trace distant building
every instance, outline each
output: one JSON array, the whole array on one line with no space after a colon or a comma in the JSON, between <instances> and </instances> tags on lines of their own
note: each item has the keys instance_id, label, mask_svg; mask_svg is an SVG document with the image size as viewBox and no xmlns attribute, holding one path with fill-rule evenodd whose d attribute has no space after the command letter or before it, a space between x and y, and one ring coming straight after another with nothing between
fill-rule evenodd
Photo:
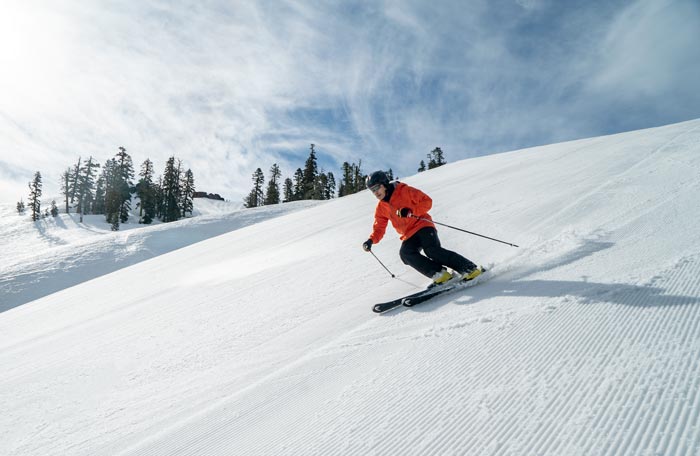
<instances>
[{"instance_id":1,"label":"distant building","mask_svg":"<svg viewBox=\"0 0 700 456\"><path fill-rule=\"evenodd\" d=\"M218 194L215 194L203 192L194 192L193 198L205 198L215 200L225 201L225 199Z\"/></svg>"}]
</instances>

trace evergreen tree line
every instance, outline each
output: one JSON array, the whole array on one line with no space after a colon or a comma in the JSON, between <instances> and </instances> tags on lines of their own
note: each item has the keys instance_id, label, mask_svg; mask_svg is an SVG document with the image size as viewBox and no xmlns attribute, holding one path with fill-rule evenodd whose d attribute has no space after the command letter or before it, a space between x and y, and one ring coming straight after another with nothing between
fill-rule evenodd
<instances>
[{"instance_id":1,"label":"evergreen tree line","mask_svg":"<svg viewBox=\"0 0 700 456\"><path fill-rule=\"evenodd\" d=\"M337 187L337 196L340 197L356 193L365 189L365 181L366 175L362 172L360 159L359 164L344 162L342 166L342 175L339 185L332 172L318 171L315 144L311 144L309 156L305 163L304 169L298 168L294 173L293 178L287 177L282 184L282 189L280 189L281 177L281 170L276 162L270 169L270 178L266 187L264 174L261 168L257 168L252 176L253 188L246 198L244 198L245 207L249 208L301 200L327 200L335 197ZM393 181L393 174L390 169L387 174Z\"/></svg>"},{"instance_id":2,"label":"evergreen tree line","mask_svg":"<svg viewBox=\"0 0 700 456\"><path fill-rule=\"evenodd\" d=\"M194 179L191 169L183 171L181 161L172 157L167 161L164 174L155 181L153 163L148 159L142 164L139 181L134 185L134 171L131 158L121 146L115 157L107 162L98 178L96 169L101 167L91 157L82 164L80 158L75 166L66 170L62 176L62 193L65 197L65 212L69 213L71 207L75 207L82 219L82 214L104 214L114 230L119 230L119 224L127 221L131 207L131 195L136 194L140 200L139 223L150 224L156 217L164 222L175 221L193 211ZM342 175L339 186L332 172L318 171L315 144L311 144L310 153L303 168L296 169L293 179L288 177L282 182L282 171L276 162L269 170L270 179L265 186L265 177L261 168L257 168L252 176L253 188L244 200L245 206L249 208L301 200L327 200L336 196L340 197L356 193L364 189L366 176L361 169L361 159L359 164L344 162L342 166ZM41 175L38 171L30 184L29 208L32 212L32 221L40 218ZM422 172L446 164L443 152L439 146L427 154L428 164L421 160L418 171ZM16 208L21 215L25 210L24 201L19 201ZM52 204L51 214L58 215L55 200ZM395 178L390 168L386 173L391 181Z\"/></svg>"},{"instance_id":3,"label":"evergreen tree line","mask_svg":"<svg viewBox=\"0 0 700 456\"><path fill-rule=\"evenodd\" d=\"M336 181L333 173L318 172L315 145L311 144L309 157L306 161L304 169L298 168L294 174L293 179L288 177L284 181L280 191L281 170L276 162L270 169L270 178L266 187L264 174L261 168L257 168L252 176L253 186L252 190L244 200L245 206L248 208L300 200L325 200L335 197L336 189ZM338 197L353 194L365 189L365 183L366 175L362 172L360 159L359 164L344 162L342 166L342 175L337 192ZM437 147L427 154L428 164L422 159L417 171L421 172L441 166L447 163L440 147ZM394 179L393 173L390 168L386 173L390 180Z\"/></svg>"},{"instance_id":4,"label":"evergreen tree line","mask_svg":"<svg viewBox=\"0 0 700 456\"><path fill-rule=\"evenodd\" d=\"M134 184L135 172L132 159L124 147L119 147L119 152L102 167L91 156L85 161L79 157L77 164L66 169L61 176L61 192L64 196L65 212L69 214L72 207L80 216L80 222L86 214L103 215L114 230L118 230L121 223L127 223L131 209L132 196L136 195L139 200L139 223L150 224L156 218L164 222L175 221L193 212L193 196L195 192L194 178L191 169L183 170L182 162L173 156L168 159L163 175L155 179L153 162L148 158L142 164L138 181ZM34 178L29 184L30 192L28 204L32 212L32 220L36 221L40 217L41 173L37 171ZM22 214L26 208L21 200L17 205L18 212ZM52 215L59 215L54 201L52 205Z\"/></svg>"},{"instance_id":5,"label":"evergreen tree line","mask_svg":"<svg viewBox=\"0 0 700 456\"><path fill-rule=\"evenodd\" d=\"M426 169L426 164L422 159L417 171L420 172L426 171L428 169L433 169L443 165L447 163L444 158L444 154L440 147L436 147L436 148L427 154L428 162Z\"/></svg>"},{"instance_id":6,"label":"evergreen tree line","mask_svg":"<svg viewBox=\"0 0 700 456\"><path fill-rule=\"evenodd\" d=\"M278 164L273 164L269 171L270 177L266 187L264 175L261 168L257 168L252 176L253 186L252 190L244 200L245 207L249 208L301 200L326 200L334 197L336 190L336 180L332 172L319 171L316 157L315 144L311 144L309 156L305 163L304 169L298 168L295 172L293 178L287 177L282 183L282 173Z\"/></svg>"}]
</instances>

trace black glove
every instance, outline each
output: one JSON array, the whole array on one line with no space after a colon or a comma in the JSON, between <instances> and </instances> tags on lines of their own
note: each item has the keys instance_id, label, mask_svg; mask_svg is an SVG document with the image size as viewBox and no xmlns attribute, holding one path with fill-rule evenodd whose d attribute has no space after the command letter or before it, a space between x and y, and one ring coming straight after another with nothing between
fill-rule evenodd
<instances>
[{"instance_id":1,"label":"black glove","mask_svg":"<svg viewBox=\"0 0 700 456\"><path fill-rule=\"evenodd\" d=\"M362 246L365 251L370 252L373 244L373 240L369 239L363 243Z\"/></svg>"},{"instance_id":2,"label":"black glove","mask_svg":"<svg viewBox=\"0 0 700 456\"><path fill-rule=\"evenodd\" d=\"M396 211L396 215L401 218L404 218L409 217L412 215L412 211L408 208L402 208Z\"/></svg>"}]
</instances>

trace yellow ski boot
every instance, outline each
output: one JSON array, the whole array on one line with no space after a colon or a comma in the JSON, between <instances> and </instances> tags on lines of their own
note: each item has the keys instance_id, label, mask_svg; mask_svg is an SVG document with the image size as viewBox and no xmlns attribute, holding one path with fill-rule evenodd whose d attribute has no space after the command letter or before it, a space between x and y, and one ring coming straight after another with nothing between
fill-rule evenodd
<instances>
[{"instance_id":1,"label":"yellow ski boot","mask_svg":"<svg viewBox=\"0 0 700 456\"><path fill-rule=\"evenodd\" d=\"M430 287L437 286L443 284L453 278L452 274L447 271L446 269L442 269L442 270L436 273L432 278L433 282L430 286Z\"/></svg>"},{"instance_id":2,"label":"yellow ski boot","mask_svg":"<svg viewBox=\"0 0 700 456\"><path fill-rule=\"evenodd\" d=\"M484 271L483 267L479 267L473 270L469 271L468 271L462 275L462 281L469 281L474 279L483 273Z\"/></svg>"}]
</instances>

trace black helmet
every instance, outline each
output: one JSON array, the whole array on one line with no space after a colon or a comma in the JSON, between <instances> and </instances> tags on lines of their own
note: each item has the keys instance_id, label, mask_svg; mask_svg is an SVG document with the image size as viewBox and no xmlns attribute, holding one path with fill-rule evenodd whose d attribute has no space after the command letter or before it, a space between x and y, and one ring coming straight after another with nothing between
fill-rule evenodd
<instances>
[{"instance_id":1,"label":"black helmet","mask_svg":"<svg viewBox=\"0 0 700 456\"><path fill-rule=\"evenodd\" d=\"M366 184L367 188L371 188L380 184L388 187L389 183L389 179L384 171L379 170L372 173L366 178Z\"/></svg>"}]
</instances>

